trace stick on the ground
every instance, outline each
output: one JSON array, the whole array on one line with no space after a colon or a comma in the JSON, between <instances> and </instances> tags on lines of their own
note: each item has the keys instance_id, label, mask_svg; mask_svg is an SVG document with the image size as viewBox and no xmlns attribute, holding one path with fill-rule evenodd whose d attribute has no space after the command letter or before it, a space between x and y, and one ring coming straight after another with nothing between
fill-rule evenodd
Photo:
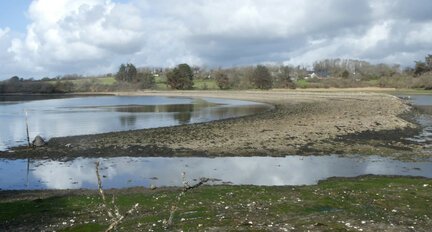
<instances>
[{"instance_id":1,"label":"stick on the ground","mask_svg":"<svg viewBox=\"0 0 432 232\"><path fill-rule=\"evenodd\" d=\"M185 193L190 190L197 188L206 183L210 181L210 179L208 178L200 178L200 181L197 183L191 186L189 185L185 186L183 192Z\"/></svg>"},{"instance_id":2,"label":"stick on the ground","mask_svg":"<svg viewBox=\"0 0 432 232\"><path fill-rule=\"evenodd\" d=\"M96 164L96 174L98 182L98 187L99 193L102 199L102 205L107 212L108 216L111 218L113 218L113 214L112 212L107 205L106 200L106 198L102 187L102 183L101 178L99 172L99 166L100 164L98 160L95 164Z\"/></svg>"},{"instance_id":3,"label":"stick on the ground","mask_svg":"<svg viewBox=\"0 0 432 232\"><path fill-rule=\"evenodd\" d=\"M112 222L106 231L105 229L105 232L109 232L116 228L120 223L121 225L122 220L128 216L132 214L134 214L132 213L138 209L136 208L140 205L137 203L128 211L127 211L125 215L118 214L117 220L116 218L113 223Z\"/></svg>"}]
</instances>

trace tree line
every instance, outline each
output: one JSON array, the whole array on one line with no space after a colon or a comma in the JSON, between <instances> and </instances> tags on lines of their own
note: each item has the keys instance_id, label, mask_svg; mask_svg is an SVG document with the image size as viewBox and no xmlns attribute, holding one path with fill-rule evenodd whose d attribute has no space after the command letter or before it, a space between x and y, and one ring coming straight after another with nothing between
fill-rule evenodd
<instances>
[{"instance_id":1,"label":"tree line","mask_svg":"<svg viewBox=\"0 0 432 232\"><path fill-rule=\"evenodd\" d=\"M360 87L371 86L384 87L432 89L432 55L427 55L423 61L416 61L415 66L402 69L399 65L375 64L363 61L348 59L326 59L312 63L312 71L302 66L280 65L262 65L211 69L204 67L191 66L187 64L180 64L173 68L138 68L132 63L121 64L115 74L107 74L99 77L101 78L114 77L115 83L105 84L96 80L99 78L88 78L75 74L60 76L53 78L46 77L39 80L19 78L15 76L5 81L0 82L0 93L53 93L86 92L129 91L144 89L155 89L165 85L168 89L183 90L200 88L204 90L211 81L221 90L238 89L255 89L288 88L304 88L313 87L317 88L338 87ZM204 82L204 86L196 87L197 82Z\"/></svg>"},{"instance_id":2,"label":"tree line","mask_svg":"<svg viewBox=\"0 0 432 232\"><path fill-rule=\"evenodd\" d=\"M194 79L211 79L215 81L220 89L230 89L236 87L237 78L242 78L239 76L243 76L248 79L249 83L247 85L249 89L251 87L261 89L272 89L274 80L269 69L265 66L259 65L250 69L246 68L232 69L221 69L206 71L196 67L192 67L187 64L178 64L175 68L166 70L164 73L166 85L172 89L179 90L189 90L194 88ZM143 83L145 88L151 88L155 81L155 75L148 70L144 70L139 73L133 64L122 64L115 76L117 81L122 82ZM289 77L289 71L285 68L282 73L278 73L278 80L285 82L283 86L293 86L292 81Z\"/></svg>"},{"instance_id":3,"label":"tree line","mask_svg":"<svg viewBox=\"0 0 432 232\"><path fill-rule=\"evenodd\" d=\"M223 90L234 89L256 89L289 88L303 87L300 80L307 80L309 87L363 87L373 85L379 87L414 88L432 89L432 55L427 55L423 61L416 61L413 69L409 67L402 69L400 65L374 64L364 61L348 59L327 59L315 62L314 63L311 70L301 66L279 65L263 65L239 67L230 68L208 69L197 67L191 67L187 64L181 64L174 68L161 71L166 78L166 85L172 89L193 89L194 85L194 79L206 79L215 81L218 87ZM116 76L117 80L129 81L133 81L135 78L123 78L128 71L128 66L134 65L129 64L121 66ZM133 76L142 81L147 79L146 83L154 83L151 74L141 75L136 74L135 68L131 67Z\"/></svg>"}]
</instances>

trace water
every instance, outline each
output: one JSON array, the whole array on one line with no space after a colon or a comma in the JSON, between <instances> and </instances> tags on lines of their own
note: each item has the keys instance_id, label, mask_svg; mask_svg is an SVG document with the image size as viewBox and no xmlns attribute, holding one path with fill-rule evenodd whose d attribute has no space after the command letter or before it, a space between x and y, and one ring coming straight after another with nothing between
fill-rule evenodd
<instances>
[{"instance_id":1,"label":"water","mask_svg":"<svg viewBox=\"0 0 432 232\"><path fill-rule=\"evenodd\" d=\"M183 124L205 122L254 114L269 109L269 105L245 101L205 98L201 99L141 96L128 97L112 96L104 96L100 97L80 97L64 99L37 100L33 101L3 98L0 102L0 151L11 147L26 144L25 112L28 111L29 133L31 138L40 135L46 139L76 135L93 134L117 131L122 131L179 125Z\"/></svg>"},{"instance_id":2,"label":"water","mask_svg":"<svg viewBox=\"0 0 432 232\"><path fill-rule=\"evenodd\" d=\"M411 96L403 95L402 97L407 100L423 114L418 115L415 119L418 124L422 126L422 131L417 135L412 138L407 139L421 144L428 150L428 151L432 149L432 95L415 95Z\"/></svg>"},{"instance_id":3,"label":"water","mask_svg":"<svg viewBox=\"0 0 432 232\"><path fill-rule=\"evenodd\" d=\"M403 99L407 99L413 104L419 106L431 106L432 104L432 95L400 95L398 96L405 98Z\"/></svg>"},{"instance_id":4,"label":"water","mask_svg":"<svg viewBox=\"0 0 432 232\"><path fill-rule=\"evenodd\" d=\"M255 185L277 186L282 185L309 185L330 177L351 177L370 174L379 175L419 176L432 178L432 158L418 162L404 162L376 156L363 157L359 156L345 157L331 156L323 156L253 157L192 158L134 157L100 158L79 158L69 161L39 160L14 160L0 159L0 188L4 190L43 189L75 189L82 188L93 189L97 188L97 180L95 172L95 161L101 162L101 174L104 188L121 188L139 186L182 186L182 172L186 173L187 178L193 182L202 177L215 179L214 184ZM0 111L2 119L0 135L4 135L4 128L11 128L10 133L21 139L18 132L13 132L23 120L23 109L30 110L33 124L38 121L49 128L45 130L31 129L31 133L49 131L53 134L54 128L61 127L58 131L71 133L77 128L86 128L76 120L82 118L91 125L91 132L101 132L105 129L112 130L117 129L121 130L141 128L148 126L159 126L206 121L255 113L267 109L268 106L249 102L214 99L206 99L198 101L188 98L110 97L92 98L61 99L45 101L21 102L10 102L0 105L0 109L8 109L8 113ZM432 119L430 114L423 114L416 119L424 126L423 132L414 139L426 145L431 143ZM416 96L411 98L412 104L427 107L432 104L432 96ZM3 121L8 116L21 118L4 125Z\"/></svg>"},{"instance_id":5,"label":"water","mask_svg":"<svg viewBox=\"0 0 432 232\"><path fill-rule=\"evenodd\" d=\"M395 175L432 177L432 160L420 162L404 162L375 156L369 157L339 157L334 155L330 156L292 156L279 158L273 157L234 157L212 158L171 158L153 157L143 158L129 157L107 158L80 158L66 162L46 160L0 160L0 188L4 190L19 189L77 189L82 188L97 189L97 180L95 172L95 161L101 162L100 171L104 188L121 188L137 186L182 186L182 172L186 173L187 178L191 184L197 179L204 177L218 179L212 184L257 185L273 186L288 185L308 185L315 184L319 181L331 177L351 177L368 174L383 175Z\"/></svg>"}]
</instances>

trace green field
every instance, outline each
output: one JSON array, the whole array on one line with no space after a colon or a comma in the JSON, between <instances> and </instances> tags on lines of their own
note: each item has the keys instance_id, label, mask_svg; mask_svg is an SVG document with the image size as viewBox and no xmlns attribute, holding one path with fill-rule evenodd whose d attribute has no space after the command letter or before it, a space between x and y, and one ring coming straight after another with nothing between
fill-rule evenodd
<instances>
[{"instance_id":1,"label":"green field","mask_svg":"<svg viewBox=\"0 0 432 232\"><path fill-rule=\"evenodd\" d=\"M114 77L94 77L90 78L86 78L75 80L60 80L60 82L67 82L65 81L71 82L76 85L79 85L88 82L95 84L104 85L112 85L116 83L118 83L117 82ZM195 79L194 82L194 89L199 90L216 90L220 88L217 85L215 80L211 79L201 80L203 79ZM169 90L170 88L166 83L166 77L162 76L155 78L156 85L155 89L158 90ZM58 81L50 80L52 81L48 81L49 83L54 84Z\"/></svg>"},{"instance_id":2,"label":"green field","mask_svg":"<svg viewBox=\"0 0 432 232\"><path fill-rule=\"evenodd\" d=\"M106 85L111 85L117 82L114 77L93 77L89 78L85 78L74 80L51 80L46 82L53 84L54 84L59 81L62 82L70 82L74 84L81 84L85 82L93 82Z\"/></svg>"}]
</instances>

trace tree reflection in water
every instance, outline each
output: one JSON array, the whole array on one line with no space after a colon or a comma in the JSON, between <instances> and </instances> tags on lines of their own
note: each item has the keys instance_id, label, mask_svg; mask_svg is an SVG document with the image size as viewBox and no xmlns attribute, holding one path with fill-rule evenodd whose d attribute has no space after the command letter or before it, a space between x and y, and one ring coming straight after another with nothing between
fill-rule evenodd
<instances>
[{"instance_id":1,"label":"tree reflection in water","mask_svg":"<svg viewBox=\"0 0 432 232\"><path fill-rule=\"evenodd\" d=\"M146 105L140 106L136 105L128 106L122 106L110 108L116 112L127 113L131 114L119 116L119 118L122 126L134 126L137 120L137 116L133 113L157 112L155 113L172 113L172 118L180 124L186 124L191 122L192 114L197 111L215 104L205 104L207 105L199 104L169 104L165 105Z\"/></svg>"},{"instance_id":2,"label":"tree reflection in water","mask_svg":"<svg viewBox=\"0 0 432 232\"><path fill-rule=\"evenodd\" d=\"M137 120L137 116L133 114L128 114L130 115L124 115L119 117L121 124L121 125L125 127L126 126L135 126Z\"/></svg>"},{"instance_id":3,"label":"tree reflection in water","mask_svg":"<svg viewBox=\"0 0 432 232\"><path fill-rule=\"evenodd\" d=\"M103 96L105 97L81 97L65 99L57 99L34 101L14 101L19 99L0 99L0 150L6 150L11 147L27 144L23 111L31 112L29 118L31 125L29 136L42 135L47 139L58 137L92 134L173 126L182 124L206 122L234 117L239 117L253 114L267 110L271 106L252 102L225 99L209 98L184 98L150 97L145 96L131 97Z\"/></svg>"}]
</instances>

